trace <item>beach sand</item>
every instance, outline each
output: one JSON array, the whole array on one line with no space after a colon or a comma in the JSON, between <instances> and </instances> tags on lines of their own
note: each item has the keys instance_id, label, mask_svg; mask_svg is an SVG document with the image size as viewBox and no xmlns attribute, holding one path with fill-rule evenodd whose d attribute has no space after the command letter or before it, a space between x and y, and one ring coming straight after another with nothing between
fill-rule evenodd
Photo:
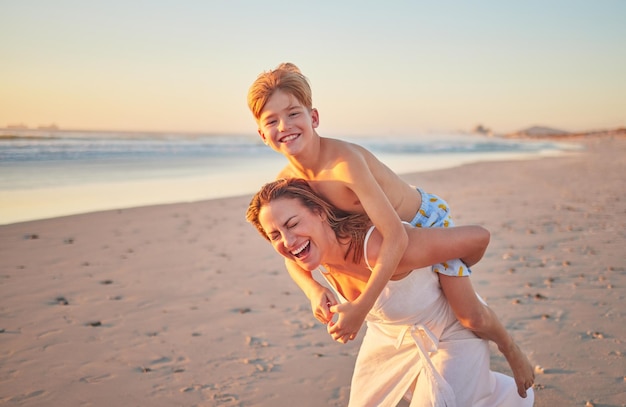
<instances>
[{"instance_id":1,"label":"beach sand","mask_svg":"<svg viewBox=\"0 0 626 407\"><path fill-rule=\"evenodd\" d=\"M117 210L0 226L0 404L27 406L346 406L351 374L360 339L344 345L333 342L312 315L308 302L288 276L281 259L243 218L250 196L199 202ZM406 175L407 180L448 199L457 224L482 224L492 232L492 240L484 259L474 267L473 282L537 368L535 406L626 406L626 253L626 139L593 138L584 142L587 151L562 157L523 161L478 163L450 169ZM492 346L492 369L510 373L503 357Z\"/></svg>"}]
</instances>

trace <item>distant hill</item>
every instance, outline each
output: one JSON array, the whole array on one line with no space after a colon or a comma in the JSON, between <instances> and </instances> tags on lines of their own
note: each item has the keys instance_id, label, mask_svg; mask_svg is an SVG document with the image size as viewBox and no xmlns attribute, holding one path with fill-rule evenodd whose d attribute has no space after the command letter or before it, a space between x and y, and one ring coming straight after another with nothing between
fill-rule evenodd
<instances>
[{"instance_id":1,"label":"distant hill","mask_svg":"<svg viewBox=\"0 0 626 407\"><path fill-rule=\"evenodd\" d=\"M543 137L566 136L571 135L571 133L563 130L542 126L534 126L506 135L509 137Z\"/></svg>"},{"instance_id":2,"label":"distant hill","mask_svg":"<svg viewBox=\"0 0 626 407\"><path fill-rule=\"evenodd\" d=\"M579 132L570 132L543 126L534 126L512 133L506 134L505 137L510 138L542 138L575 139L587 137L604 137L608 136L613 137L622 137L626 136L626 128L602 129Z\"/></svg>"}]
</instances>

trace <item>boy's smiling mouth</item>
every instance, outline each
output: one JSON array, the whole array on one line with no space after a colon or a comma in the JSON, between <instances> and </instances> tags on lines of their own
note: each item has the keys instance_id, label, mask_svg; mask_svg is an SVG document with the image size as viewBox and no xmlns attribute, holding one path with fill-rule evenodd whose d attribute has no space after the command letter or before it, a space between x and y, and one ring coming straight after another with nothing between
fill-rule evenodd
<instances>
[{"instance_id":1,"label":"boy's smiling mouth","mask_svg":"<svg viewBox=\"0 0 626 407\"><path fill-rule=\"evenodd\" d=\"M293 140L294 140L300 136L300 134L293 134L281 138L279 141L285 143L289 142Z\"/></svg>"}]
</instances>

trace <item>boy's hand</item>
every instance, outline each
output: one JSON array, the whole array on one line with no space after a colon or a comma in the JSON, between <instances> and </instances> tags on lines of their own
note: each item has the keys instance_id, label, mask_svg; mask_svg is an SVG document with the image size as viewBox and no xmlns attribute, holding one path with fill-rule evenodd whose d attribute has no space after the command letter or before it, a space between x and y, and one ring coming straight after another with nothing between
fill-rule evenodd
<instances>
[{"instance_id":1,"label":"boy's hand","mask_svg":"<svg viewBox=\"0 0 626 407\"><path fill-rule=\"evenodd\" d=\"M311 309L315 318L323 324L327 324L331 321L333 314L330 310L331 306L338 304L338 302L331 290L320 285L320 289L310 294Z\"/></svg>"},{"instance_id":2,"label":"boy's hand","mask_svg":"<svg viewBox=\"0 0 626 407\"><path fill-rule=\"evenodd\" d=\"M362 310L362 308L353 303L345 303L341 304L330 306L330 312L338 314L337 322L333 323L332 321L328 323L327 328L328 332L334 340L345 344L350 340L354 340L356 337L363 323L368 312L368 310Z\"/></svg>"}]
</instances>

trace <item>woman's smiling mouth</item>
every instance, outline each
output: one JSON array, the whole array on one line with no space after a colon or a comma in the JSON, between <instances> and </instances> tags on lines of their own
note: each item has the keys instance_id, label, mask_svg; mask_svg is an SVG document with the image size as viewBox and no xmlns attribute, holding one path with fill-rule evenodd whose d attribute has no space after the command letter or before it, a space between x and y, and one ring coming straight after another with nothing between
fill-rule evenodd
<instances>
[{"instance_id":1,"label":"woman's smiling mouth","mask_svg":"<svg viewBox=\"0 0 626 407\"><path fill-rule=\"evenodd\" d=\"M307 253L310 246L310 241L308 240L296 249L292 251L291 252L292 255L298 258L299 258Z\"/></svg>"}]
</instances>

